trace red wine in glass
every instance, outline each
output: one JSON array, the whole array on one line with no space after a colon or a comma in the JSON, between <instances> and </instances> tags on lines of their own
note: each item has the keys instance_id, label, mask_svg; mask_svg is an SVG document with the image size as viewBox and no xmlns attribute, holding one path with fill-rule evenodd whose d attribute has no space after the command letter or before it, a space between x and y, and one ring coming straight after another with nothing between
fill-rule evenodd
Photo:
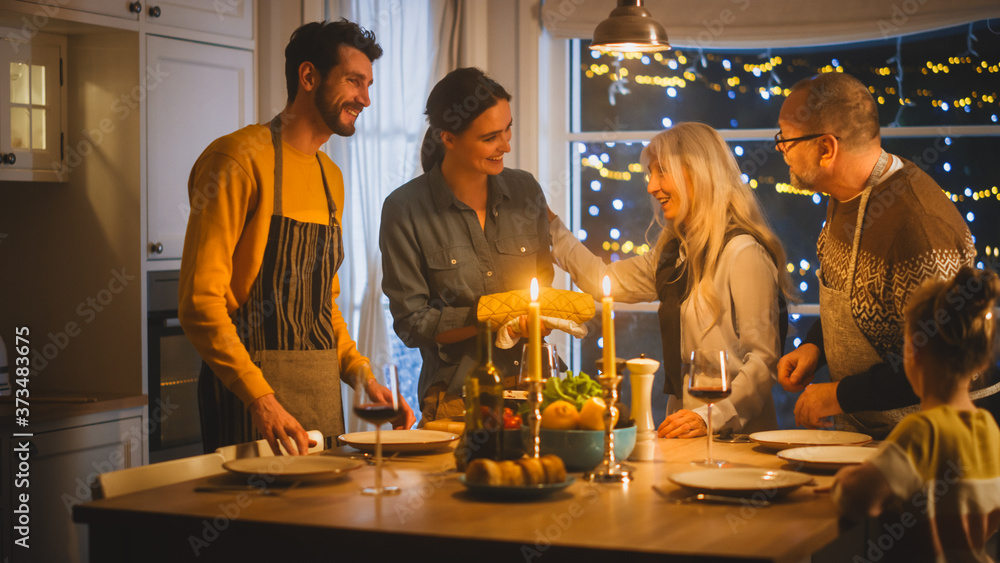
<instances>
[{"instance_id":1,"label":"red wine in glass","mask_svg":"<svg viewBox=\"0 0 1000 563\"><path fill-rule=\"evenodd\" d=\"M727 398L731 395L731 389L719 387L691 387L689 391L690 396L705 403L716 403Z\"/></svg>"},{"instance_id":2,"label":"red wine in glass","mask_svg":"<svg viewBox=\"0 0 1000 563\"><path fill-rule=\"evenodd\" d=\"M398 494L400 489L396 486L382 486L382 458L381 425L398 417L402 410L402 400L400 394L398 371L395 365L387 364L374 372L371 379L365 374L360 374L353 382L352 412L363 420L375 425L375 487L365 487L361 489L362 494L379 496ZM375 392L369 394L374 388Z\"/></svg>"},{"instance_id":3,"label":"red wine in glass","mask_svg":"<svg viewBox=\"0 0 1000 563\"><path fill-rule=\"evenodd\" d=\"M353 407L354 414L366 421L373 424L380 425L395 419L400 415L401 410L394 409L392 405L374 404L358 405Z\"/></svg>"},{"instance_id":4,"label":"red wine in glass","mask_svg":"<svg viewBox=\"0 0 1000 563\"><path fill-rule=\"evenodd\" d=\"M688 381L686 391L688 396L707 404L707 456L704 460L693 462L693 464L708 467L723 467L727 462L713 458L712 453L713 427L711 414L713 404L729 397L731 393L731 383L729 379L728 368L729 358L726 350L697 349L691 351L686 357L682 367L683 372Z\"/></svg>"}]
</instances>

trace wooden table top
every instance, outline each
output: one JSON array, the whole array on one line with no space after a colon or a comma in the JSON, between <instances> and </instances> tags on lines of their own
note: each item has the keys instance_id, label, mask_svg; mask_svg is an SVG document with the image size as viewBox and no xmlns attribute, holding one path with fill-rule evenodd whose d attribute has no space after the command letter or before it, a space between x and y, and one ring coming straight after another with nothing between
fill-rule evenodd
<instances>
[{"instance_id":1,"label":"wooden table top","mask_svg":"<svg viewBox=\"0 0 1000 563\"><path fill-rule=\"evenodd\" d=\"M511 555L517 553L526 562L559 552L593 559L625 554L631 558L684 559L693 556L738 560L799 561L838 538L839 519L829 496L805 486L777 499L768 490L738 504L677 504L653 490L654 485L677 499L692 494L669 481L669 474L699 469L689 463L705 456L705 438L689 440L658 440L654 461L628 461L634 478L627 484L591 484L575 473L576 483L547 497L527 500L483 498L466 489L458 480L451 451L391 460L384 466L384 482L402 487L401 495L379 498L360 495L359 488L374 483L374 468L366 464L338 481L303 484L278 496L233 491L194 492L197 485L246 482L246 477L228 473L80 505L74 511L76 521L90 524L93 545L95 535L117 529L155 528L159 545L167 545L167 530L178 530L174 556L223 552L221 545L252 542L262 551L268 541L283 542L268 532L277 530L293 542L323 538L324 544L358 536L380 544L383 550L421 545L489 548L488 553ZM713 447L714 456L748 467L794 470L772 452L754 444L716 443ZM831 484L832 473L813 474L819 487ZM353 451L344 447L318 455L344 455ZM766 497L773 504L761 508L755 501ZM222 539L241 537L240 542L218 541Z\"/></svg>"}]
</instances>

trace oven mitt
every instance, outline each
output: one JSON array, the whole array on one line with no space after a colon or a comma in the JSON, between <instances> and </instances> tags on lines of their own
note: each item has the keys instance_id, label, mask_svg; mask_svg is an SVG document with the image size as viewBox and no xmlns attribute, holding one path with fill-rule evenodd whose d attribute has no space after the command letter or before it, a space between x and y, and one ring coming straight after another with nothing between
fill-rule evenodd
<instances>
[{"instance_id":1,"label":"oven mitt","mask_svg":"<svg viewBox=\"0 0 1000 563\"><path fill-rule=\"evenodd\" d=\"M584 293L547 287L541 289L539 294L540 316L566 320L581 324L591 319L595 313L595 305L593 297ZM493 327L504 326L513 319L527 315L530 301L529 290L517 290L481 296L478 302L477 315L479 322L490 321Z\"/></svg>"},{"instance_id":2,"label":"oven mitt","mask_svg":"<svg viewBox=\"0 0 1000 563\"><path fill-rule=\"evenodd\" d=\"M568 320L552 317L540 316L540 320L548 329L560 330L580 339L588 334L588 330L585 325ZM497 331L496 346L501 349L509 349L515 345L521 338L519 317L510 320ZM509 326L510 331L506 330ZM513 332L513 336L509 333Z\"/></svg>"}]
</instances>

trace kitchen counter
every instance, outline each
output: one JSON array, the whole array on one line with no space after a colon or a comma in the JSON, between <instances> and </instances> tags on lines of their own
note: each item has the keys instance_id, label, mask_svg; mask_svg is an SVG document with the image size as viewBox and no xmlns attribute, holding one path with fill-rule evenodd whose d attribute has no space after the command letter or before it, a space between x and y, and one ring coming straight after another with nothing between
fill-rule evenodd
<instances>
[{"instance_id":1,"label":"kitchen counter","mask_svg":"<svg viewBox=\"0 0 1000 563\"><path fill-rule=\"evenodd\" d=\"M86 395L78 394L54 395L34 394L28 398L29 418L29 429L37 424L90 415L144 406L148 404L147 395L121 394L94 394ZM13 396L0 399L0 425L13 427L15 412L15 401Z\"/></svg>"}]
</instances>

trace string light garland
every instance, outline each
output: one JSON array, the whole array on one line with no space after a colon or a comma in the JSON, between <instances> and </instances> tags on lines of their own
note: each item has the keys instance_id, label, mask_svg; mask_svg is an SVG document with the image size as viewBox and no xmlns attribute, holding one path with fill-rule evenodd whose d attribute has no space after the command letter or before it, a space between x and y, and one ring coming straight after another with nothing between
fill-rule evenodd
<instances>
[{"instance_id":1,"label":"string light garland","mask_svg":"<svg viewBox=\"0 0 1000 563\"><path fill-rule=\"evenodd\" d=\"M970 23L964 41L964 52L928 49L913 51L901 37L891 41L885 61L859 62L850 53L816 64L816 55L765 52L706 52L702 49L681 49L660 53L594 53L580 68L581 80L604 84L611 105L640 108L651 113L659 106L636 101L650 99L650 91L657 91L671 104L681 104L695 92L716 92L739 104L745 101L779 105L789 93L789 86L800 78L819 72L847 72L862 79L883 111L883 118L893 127L912 126L916 115L932 124L997 124L1000 107L1000 57L996 48L981 48L983 44ZM586 191L594 194L593 217L615 224L626 217L634 223L635 209L603 209L606 203L596 203L616 192L617 183L626 182L631 198L638 202L645 172L635 157L623 162L619 155L609 162L599 157L608 155L595 143L584 150L582 142L579 157L583 169L599 176L602 187ZM1000 196L994 176L976 179L990 184L943 191L954 203L962 205L962 213L971 226L977 219L991 223L990 217L998 217ZM591 229L589 244L610 253L612 261L649 251L649 244L636 244L613 228L602 235ZM789 183L751 173L744 174L744 180L751 189L764 189L781 197L807 198L818 207L826 200L825 196L793 187ZM794 259L788 266L803 292L815 283L814 257ZM671 126L674 121L689 120L669 109L661 115L650 114L638 129L644 130ZM1000 258L1000 233L987 232L977 244L985 257ZM949 174L954 170L945 150L938 149L925 163L935 166L932 175ZM740 114L727 107L717 112L735 113L729 125L737 130ZM743 165L751 159L737 156ZM767 141L746 141L766 145ZM957 174L969 174L956 167ZM630 96L640 96L627 102Z\"/></svg>"}]
</instances>

